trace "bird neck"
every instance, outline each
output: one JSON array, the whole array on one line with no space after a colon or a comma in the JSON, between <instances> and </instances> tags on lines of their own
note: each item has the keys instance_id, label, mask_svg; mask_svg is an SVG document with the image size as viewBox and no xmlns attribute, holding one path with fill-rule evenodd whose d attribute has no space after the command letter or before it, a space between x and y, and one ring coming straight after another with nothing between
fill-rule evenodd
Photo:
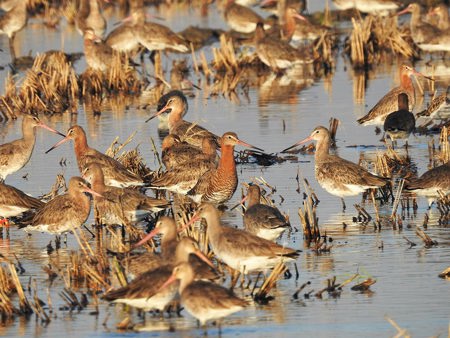
<instances>
[{"instance_id":1,"label":"bird neck","mask_svg":"<svg viewBox=\"0 0 450 338\"><path fill-rule=\"evenodd\" d=\"M285 22L283 26L282 32L283 34L283 38L287 40L290 40L293 35L295 30L296 22L294 17L288 13L286 13L285 16Z\"/></svg>"},{"instance_id":2,"label":"bird neck","mask_svg":"<svg viewBox=\"0 0 450 338\"><path fill-rule=\"evenodd\" d=\"M161 253L166 256L168 255L172 255L174 253L167 252L171 250L173 244L176 243L177 237L177 232L176 227L172 229L171 229L161 237ZM185 261L185 260L181 253L176 248L175 253L175 260L177 264L182 262Z\"/></svg>"},{"instance_id":3,"label":"bird neck","mask_svg":"<svg viewBox=\"0 0 450 338\"><path fill-rule=\"evenodd\" d=\"M102 171L101 170L98 174L93 177L91 185L92 185L92 189L96 192L100 194L103 194L105 190L106 187L104 181L104 176Z\"/></svg>"},{"instance_id":4,"label":"bird neck","mask_svg":"<svg viewBox=\"0 0 450 338\"><path fill-rule=\"evenodd\" d=\"M145 14L143 10L140 10L132 14L132 20L130 21L130 25L132 26L136 26L145 24L146 20L146 18Z\"/></svg>"},{"instance_id":5,"label":"bird neck","mask_svg":"<svg viewBox=\"0 0 450 338\"><path fill-rule=\"evenodd\" d=\"M413 88L413 84L411 79L409 75L407 73L403 73L402 75L401 73L401 86L406 89L408 89Z\"/></svg>"},{"instance_id":6,"label":"bird neck","mask_svg":"<svg viewBox=\"0 0 450 338\"><path fill-rule=\"evenodd\" d=\"M211 241L213 236L218 233L221 227L220 222L220 218L217 209L213 209L215 210L208 213L203 217L206 221L207 225L207 235Z\"/></svg>"},{"instance_id":7,"label":"bird neck","mask_svg":"<svg viewBox=\"0 0 450 338\"><path fill-rule=\"evenodd\" d=\"M194 273L192 269L187 269L180 281L179 292L181 295L186 288L188 286L194 281Z\"/></svg>"},{"instance_id":8,"label":"bird neck","mask_svg":"<svg viewBox=\"0 0 450 338\"><path fill-rule=\"evenodd\" d=\"M77 159L78 159L86 153L89 148L87 142L86 136L84 135L80 135L79 137L75 138L74 143L74 148Z\"/></svg>"},{"instance_id":9,"label":"bird neck","mask_svg":"<svg viewBox=\"0 0 450 338\"><path fill-rule=\"evenodd\" d=\"M78 15L82 15L86 13L89 13L89 0L81 0L80 3L78 13Z\"/></svg>"},{"instance_id":10,"label":"bird neck","mask_svg":"<svg viewBox=\"0 0 450 338\"><path fill-rule=\"evenodd\" d=\"M236 166L234 156L234 146L228 145L222 145L221 148L221 157L219 163L218 170L229 174L232 173L236 174Z\"/></svg>"},{"instance_id":11,"label":"bird neck","mask_svg":"<svg viewBox=\"0 0 450 338\"><path fill-rule=\"evenodd\" d=\"M415 27L420 23L421 19L421 12L420 7L416 6L416 8L415 6L411 12L410 25L411 27Z\"/></svg>"},{"instance_id":12,"label":"bird neck","mask_svg":"<svg viewBox=\"0 0 450 338\"><path fill-rule=\"evenodd\" d=\"M78 203L82 205L83 210L87 210L90 209L90 198L83 192L71 190L69 189L68 193L71 199L74 203Z\"/></svg>"},{"instance_id":13,"label":"bird neck","mask_svg":"<svg viewBox=\"0 0 450 338\"><path fill-rule=\"evenodd\" d=\"M405 93L405 95L400 95L398 99L398 109L399 111L404 110L409 111L408 97Z\"/></svg>"},{"instance_id":14,"label":"bird neck","mask_svg":"<svg viewBox=\"0 0 450 338\"><path fill-rule=\"evenodd\" d=\"M28 121L25 121L22 126L22 130L23 136L24 141L29 144L33 144L33 146L35 142L35 138L36 132L35 127L31 125Z\"/></svg>"},{"instance_id":15,"label":"bird neck","mask_svg":"<svg viewBox=\"0 0 450 338\"><path fill-rule=\"evenodd\" d=\"M317 143L315 155L315 161L318 162L319 162L325 159L329 154L329 150L331 142L331 140L329 136L326 137L318 141Z\"/></svg>"},{"instance_id":16,"label":"bird neck","mask_svg":"<svg viewBox=\"0 0 450 338\"><path fill-rule=\"evenodd\" d=\"M260 192L257 190L254 191L253 190L249 197L249 200L247 208L248 209L253 206L260 203Z\"/></svg>"},{"instance_id":17,"label":"bird neck","mask_svg":"<svg viewBox=\"0 0 450 338\"><path fill-rule=\"evenodd\" d=\"M263 27L262 27L258 25L254 33L254 40L255 44L257 44L259 43L265 38L266 34Z\"/></svg>"},{"instance_id":18,"label":"bird neck","mask_svg":"<svg viewBox=\"0 0 450 338\"><path fill-rule=\"evenodd\" d=\"M178 109L174 110L174 109L169 113L168 122L169 128L171 128L173 127L182 120L182 110Z\"/></svg>"},{"instance_id":19,"label":"bird neck","mask_svg":"<svg viewBox=\"0 0 450 338\"><path fill-rule=\"evenodd\" d=\"M85 37L83 43L85 48L90 48L95 44L93 40L86 38Z\"/></svg>"},{"instance_id":20,"label":"bird neck","mask_svg":"<svg viewBox=\"0 0 450 338\"><path fill-rule=\"evenodd\" d=\"M89 0L89 5L91 14L92 13L99 13L99 5L97 0Z\"/></svg>"}]
</instances>

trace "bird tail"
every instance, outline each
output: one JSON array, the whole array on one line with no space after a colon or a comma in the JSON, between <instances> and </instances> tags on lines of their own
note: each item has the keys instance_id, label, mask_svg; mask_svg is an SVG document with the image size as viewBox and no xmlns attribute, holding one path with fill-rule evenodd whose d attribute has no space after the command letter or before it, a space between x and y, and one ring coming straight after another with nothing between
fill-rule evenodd
<instances>
[{"instance_id":1,"label":"bird tail","mask_svg":"<svg viewBox=\"0 0 450 338\"><path fill-rule=\"evenodd\" d=\"M109 301L113 301L118 299L126 297L128 289L126 286L113 290L109 291L102 295L101 298L102 299Z\"/></svg>"}]
</instances>

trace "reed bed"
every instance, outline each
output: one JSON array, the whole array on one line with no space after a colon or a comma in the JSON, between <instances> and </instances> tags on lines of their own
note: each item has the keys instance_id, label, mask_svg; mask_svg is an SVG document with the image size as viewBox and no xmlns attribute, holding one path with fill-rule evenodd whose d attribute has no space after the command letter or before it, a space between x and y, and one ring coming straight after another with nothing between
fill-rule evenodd
<instances>
[{"instance_id":1,"label":"reed bed","mask_svg":"<svg viewBox=\"0 0 450 338\"><path fill-rule=\"evenodd\" d=\"M81 96L81 99L85 100L92 96L111 98L122 95L133 97L141 95L143 88L143 83L139 78L135 69L131 66L130 61L125 55L115 52L113 56L113 61L105 72L93 69L88 67L83 73L79 75L79 84Z\"/></svg>"},{"instance_id":2,"label":"reed bed","mask_svg":"<svg viewBox=\"0 0 450 338\"><path fill-rule=\"evenodd\" d=\"M380 57L382 52L388 52L408 58L415 57L416 53L412 46L406 39L406 33L399 31L397 27L397 17L385 17L368 15L364 19L358 18L359 19L352 18L353 31L346 42L345 50L351 61L354 69L367 69L380 62Z\"/></svg>"},{"instance_id":3,"label":"reed bed","mask_svg":"<svg viewBox=\"0 0 450 338\"><path fill-rule=\"evenodd\" d=\"M78 78L67 56L61 52L50 52L37 55L31 68L27 71L19 89L15 89L16 85L15 80L12 76L8 76L6 82L5 94L1 99L3 115L8 118L15 118L17 113L25 111L29 113L36 114L42 113L47 114L63 113L67 111L72 112L76 111L79 94L78 82Z\"/></svg>"}]
</instances>

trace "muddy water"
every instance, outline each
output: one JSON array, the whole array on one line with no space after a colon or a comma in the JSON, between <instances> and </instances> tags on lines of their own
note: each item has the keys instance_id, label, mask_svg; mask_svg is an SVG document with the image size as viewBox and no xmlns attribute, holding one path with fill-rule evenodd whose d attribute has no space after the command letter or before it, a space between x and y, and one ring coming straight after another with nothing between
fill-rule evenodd
<instances>
[{"instance_id":1,"label":"muddy water","mask_svg":"<svg viewBox=\"0 0 450 338\"><path fill-rule=\"evenodd\" d=\"M431 210L427 234L440 244L426 249L415 233L415 227L422 224L427 204L423 198L418 200L419 208L416 215L407 214L402 230L386 226L376 231L372 224L365 225L351 221L356 212L352 204L361 202L360 197L346 198L348 209L343 214L339 199L322 190L315 181L313 155L299 155L298 161L290 161L268 167L248 164L238 166L240 182L249 182L256 177L262 177L277 189L272 197L279 208L288 213L295 228L301 228L297 211L302 202L303 188L297 193L296 173L308 179L320 200L317 211L321 227L333 240L331 252L318 255L305 245L301 232L294 231L280 241L303 251L297 261L300 274L299 279L282 280L273 292L274 300L266 306L252 304L245 310L224 320L222 336L268 337L279 336L369 337L392 336L396 331L384 317L390 317L417 337L447 334L450 315L448 304L450 283L436 277L450 263L450 238L447 227L438 225L436 208ZM244 140L273 154L307 136L316 125L327 125L332 116L341 121L337 136L337 154L355 162L361 157L372 159L385 149L372 127L360 127L356 122L386 91L398 83L397 70L400 60L390 60L379 66L364 79L355 75L345 59L338 55L335 72L326 78L314 79L285 78L279 79L261 79L259 86L251 87L247 95L239 89L237 99L232 101L222 97L209 97L207 87L194 91L194 97L189 98L188 120L196 121L218 134L232 129ZM46 300L49 289L53 306L53 319L45 328L33 320L17 319L0 327L0 334L8 336L133 336L138 334L118 332L114 327L129 314L123 307L100 303L98 316L90 315L93 305L79 312L70 313L60 308L65 305L58 293L65 284L58 278L51 285L41 267L55 261L66 265L70 251L77 248L75 239L70 234L67 246L49 255L45 247L53 237L43 234L28 236L18 229L10 229L10 240L0 240L0 253L11 258L15 252L26 271L20 278L26 286L30 277L37 280L39 297ZM157 166L149 141L152 136L159 148L161 143L157 133L157 122L142 123L154 108L146 110L107 108L97 117L80 107L78 116L55 116L45 121L51 126L64 132L74 122L85 128L91 146L104 151L117 135L124 141L133 131L138 132L128 148L138 146L151 168ZM29 164L19 172L9 177L6 182L35 196L48 192L57 174L63 172L66 178L78 175L72 144L66 144L46 155L44 151L59 140L58 136L38 129L35 151ZM18 35L17 47L21 54L62 48L69 52L82 52L82 39L74 29L63 22L57 30L47 29L35 18L26 29ZM152 331L151 336L173 336L194 337L202 334L193 318L184 312L182 317L161 319L148 316L143 331ZM338 298L329 297L325 292L322 299L314 297L304 298L303 293L315 290L313 294L326 286L326 279L335 276L341 282L358 272L362 276L360 281L368 277L378 280L369 293L352 292L347 285ZM428 160L427 144L432 136L410 136L409 153L420 174L427 170ZM199 25L226 28L214 4L209 16L203 19L195 8L189 10L190 18ZM160 10L174 30L181 30L188 25L182 9ZM20 121L12 121L0 126L0 144L20 136ZM440 72L435 86L441 91L450 81L448 64L435 59L431 62ZM242 226L242 220L238 211L225 213L224 219L227 223ZM295 300L291 297L300 286L308 281L312 282ZM380 215L390 215L391 206L380 206ZM432 71L423 61L414 65L422 71ZM0 49L8 51L7 39L0 38ZM1 65L6 66L8 59L7 52L2 52ZM233 205L241 197L238 191L228 205ZM83 58L75 66L81 72L85 66ZM403 237L418 244L410 249ZM364 205L369 213L375 215L371 203ZM141 322L135 312L131 312L133 322ZM116 13L111 12L108 22L116 21ZM209 335L217 335L217 328L210 328ZM236 290L244 297L250 290ZM6 75L6 69L0 72L2 80ZM60 166L60 159L66 159L66 165ZM168 332L169 327L175 328L175 333ZM428 91L429 84L421 82ZM430 99L425 95L423 105ZM209 55L210 47L204 50Z\"/></svg>"}]
</instances>

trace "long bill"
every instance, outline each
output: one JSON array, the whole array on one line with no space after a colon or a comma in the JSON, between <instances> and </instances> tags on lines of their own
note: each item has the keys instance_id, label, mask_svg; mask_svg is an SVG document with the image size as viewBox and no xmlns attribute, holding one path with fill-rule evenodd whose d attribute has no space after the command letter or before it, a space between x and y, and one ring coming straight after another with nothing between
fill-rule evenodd
<instances>
[{"instance_id":1,"label":"long bill","mask_svg":"<svg viewBox=\"0 0 450 338\"><path fill-rule=\"evenodd\" d=\"M303 16L299 13L296 12L293 16L293 17L303 21L308 22L308 20Z\"/></svg>"},{"instance_id":2,"label":"long bill","mask_svg":"<svg viewBox=\"0 0 450 338\"><path fill-rule=\"evenodd\" d=\"M86 187L83 188L83 192L90 193L91 195L99 197L103 197L104 196L98 193L92 189L86 186Z\"/></svg>"},{"instance_id":3,"label":"long bill","mask_svg":"<svg viewBox=\"0 0 450 338\"><path fill-rule=\"evenodd\" d=\"M237 142L238 144L243 146L246 147L258 150L262 152L264 152L264 150L258 147L252 145L241 140L238 140Z\"/></svg>"},{"instance_id":4,"label":"long bill","mask_svg":"<svg viewBox=\"0 0 450 338\"><path fill-rule=\"evenodd\" d=\"M135 244L133 248L134 248L138 247L142 245L158 234L159 234L160 230L159 228L155 228L148 234L137 243Z\"/></svg>"},{"instance_id":5,"label":"long bill","mask_svg":"<svg viewBox=\"0 0 450 338\"><path fill-rule=\"evenodd\" d=\"M283 153L288 151L294 148L295 148L295 147L308 142L313 140L312 137L313 136L310 136L306 138L285 149L280 152Z\"/></svg>"},{"instance_id":6,"label":"long bill","mask_svg":"<svg viewBox=\"0 0 450 338\"><path fill-rule=\"evenodd\" d=\"M240 200L242 201L240 201L231 208L230 211L234 211L233 210L241 205L243 205L244 202L248 199L248 195L247 195Z\"/></svg>"},{"instance_id":7,"label":"long bill","mask_svg":"<svg viewBox=\"0 0 450 338\"><path fill-rule=\"evenodd\" d=\"M414 69L413 70L413 74L416 75L423 77L431 81L435 81L434 79L430 77L423 74L424 73L419 72Z\"/></svg>"},{"instance_id":8,"label":"long bill","mask_svg":"<svg viewBox=\"0 0 450 338\"><path fill-rule=\"evenodd\" d=\"M409 6L404 9L396 13L395 16L400 16L409 12L410 12L410 8Z\"/></svg>"},{"instance_id":9,"label":"long bill","mask_svg":"<svg viewBox=\"0 0 450 338\"><path fill-rule=\"evenodd\" d=\"M42 122L41 122L37 125L40 127L44 129L48 130L61 136L65 138L66 136L66 135L48 126Z\"/></svg>"},{"instance_id":10,"label":"long bill","mask_svg":"<svg viewBox=\"0 0 450 338\"><path fill-rule=\"evenodd\" d=\"M146 123L153 119L154 118L160 115L169 109L170 109L170 107L166 105L167 106L165 106L160 110L151 116L145 121Z\"/></svg>"},{"instance_id":11,"label":"long bill","mask_svg":"<svg viewBox=\"0 0 450 338\"><path fill-rule=\"evenodd\" d=\"M172 274L164 283L160 288L159 290L163 290L164 289L171 284L177 280L177 278L175 274L173 272Z\"/></svg>"},{"instance_id":12,"label":"long bill","mask_svg":"<svg viewBox=\"0 0 450 338\"><path fill-rule=\"evenodd\" d=\"M63 139L58 142L45 152L45 154L49 153L49 152L63 144L69 141L71 139L66 136Z\"/></svg>"},{"instance_id":13,"label":"long bill","mask_svg":"<svg viewBox=\"0 0 450 338\"><path fill-rule=\"evenodd\" d=\"M199 214L195 213L189 221L189 222L184 225L179 229L178 228L178 232L181 232L197 221L201 218Z\"/></svg>"},{"instance_id":14,"label":"long bill","mask_svg":"<svg viewBox=\"0 0 450 338\"><path fill-rule=\"evenodd\" d=\"M214 269L215 269L215 267L211 261L205 256L201 250L197 249L194 253L204 262L209 266Z\"/></svg>"}]
</instances>

